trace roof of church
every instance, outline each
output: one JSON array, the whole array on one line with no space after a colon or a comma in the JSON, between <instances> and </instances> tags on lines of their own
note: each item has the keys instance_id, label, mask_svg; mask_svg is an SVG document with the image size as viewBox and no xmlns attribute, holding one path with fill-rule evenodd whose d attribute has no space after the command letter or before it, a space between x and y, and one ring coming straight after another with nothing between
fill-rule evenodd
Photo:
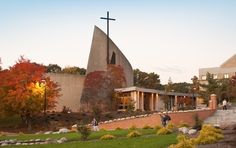
<instances>
[{"instance_id":1,"label":"roof of church","mask_svg":"<svg viewBox=\"0 0 236 148\"><path fill-rule=\"evenodd\" d=\"M234 54L234 55L223 63L220 67L225 68L236 67L236 54Z\"/></svg>"}]
</instances>

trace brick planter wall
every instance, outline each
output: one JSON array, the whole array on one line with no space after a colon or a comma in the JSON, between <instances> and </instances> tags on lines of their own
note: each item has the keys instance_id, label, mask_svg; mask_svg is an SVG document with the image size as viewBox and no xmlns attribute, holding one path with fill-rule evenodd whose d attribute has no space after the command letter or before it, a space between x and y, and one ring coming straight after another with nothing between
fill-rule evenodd
<instances>
[{"instance_id":1,"label":"brick planter wall","mask_svg":"<svg viewBox=\"0 0 236 148\"><path fill-rule=\"evenodd\" d=\"M112 130L117 128L118 127L122 128L123 129L127 129L134 125L138 128L141 128L145 126L146 125L152 126L153 127L157 125L161 125L160 115L158 114L152 114L152 115L145 117L131 119L127 119L119 121L117 121L109 123L103 123L99 125L100 130L101 129ZM194 118L193 118L195 114L198 114L200 120L204 120L210 116L216 111L214 110L197 110L197 111L179 112L174 112L168 113L171 118L171 123L175 124L176 125L180 124L182 122L187 123L190 125L194 125Z\"/></svg>"}]
</instances>

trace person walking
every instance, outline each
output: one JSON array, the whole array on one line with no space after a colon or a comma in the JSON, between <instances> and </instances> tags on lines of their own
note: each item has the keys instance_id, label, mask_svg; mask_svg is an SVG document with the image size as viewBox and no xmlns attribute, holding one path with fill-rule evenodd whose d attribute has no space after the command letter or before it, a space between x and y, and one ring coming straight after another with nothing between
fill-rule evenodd
<instances>
[{"instance_id":1,"label":"person walking","mask_svg":"<svg viewBox=\"0 0 236 148\"><path fill-rule=\"evenodd\" d=\"M99 131L98 123L96 119L94 117L92 123L93 131Z\"/></svg>"},{"instance_id":2,"label":"person walking","mask_svg":"<svg viewBox=\"0 0 236 148\"><path fill-rule=\"evenodd\" d=\"M169 113L165 113L165 118L164 116L166 124L166 125L170 122L171 118L168 114Z\"/></svg>"},{"instance_id":3,"label":"person walking","mask_svg":"<svg viewBox=\"0 0 236 148\"><path fill-rule=\"evenodd\" d=\"M159 114L161 119L162 126L165 127L166 126L166 122L165 115Z\"/></svg>"},{"instance_id":4,"label":"person walking","mask_svg":"<svg viewBox=\"0 0 236 148\"><path fill-rule=\"evenodd\" d=\"M225 98L222 103L223 105L223 110L227 110L227 102Z\"/></svg>"}]
</instances>

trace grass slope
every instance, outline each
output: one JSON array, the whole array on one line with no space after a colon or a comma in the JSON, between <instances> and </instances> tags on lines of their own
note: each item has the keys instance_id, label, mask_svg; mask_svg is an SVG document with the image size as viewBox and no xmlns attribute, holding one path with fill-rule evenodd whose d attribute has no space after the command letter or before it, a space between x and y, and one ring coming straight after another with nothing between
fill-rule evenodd
<instances>
[{"instance_id":1,"label":"grass slope","mask_svg":"<svg viewBox=\"0 0 236 148\"><path fill-rule=\"evenodd\" d=\"M13 148L38 148L54 148L52 147L61 148L161 148L168 147L169 145L177 142L176 139L176 134L172 134L168 135L164 135L158 136L159 135L148 136L144 136L136 138L121 138L112 140L104 141L96 140L88 141L82 142L84 141L71 142L60 144L41 145L23 146L10 146Z\"/></svg>"}]
</instances>

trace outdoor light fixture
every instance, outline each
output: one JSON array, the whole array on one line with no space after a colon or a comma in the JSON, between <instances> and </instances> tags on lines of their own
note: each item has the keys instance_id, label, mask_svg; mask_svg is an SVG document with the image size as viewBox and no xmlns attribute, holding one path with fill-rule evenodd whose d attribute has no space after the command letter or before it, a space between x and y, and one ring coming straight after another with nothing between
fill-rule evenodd
<instances>
[{"instance_id":1,"label":"outdoor light fixture","mask_svg":"<svg viewBox=\"0 0 236 148\"><path fill-rule=\"evenodd\" d=\"M41 80L41 81L44 85L44 116L46 120L46 106L47 102L46 97L46 80Z\"/></svg>"}]
</instances>

